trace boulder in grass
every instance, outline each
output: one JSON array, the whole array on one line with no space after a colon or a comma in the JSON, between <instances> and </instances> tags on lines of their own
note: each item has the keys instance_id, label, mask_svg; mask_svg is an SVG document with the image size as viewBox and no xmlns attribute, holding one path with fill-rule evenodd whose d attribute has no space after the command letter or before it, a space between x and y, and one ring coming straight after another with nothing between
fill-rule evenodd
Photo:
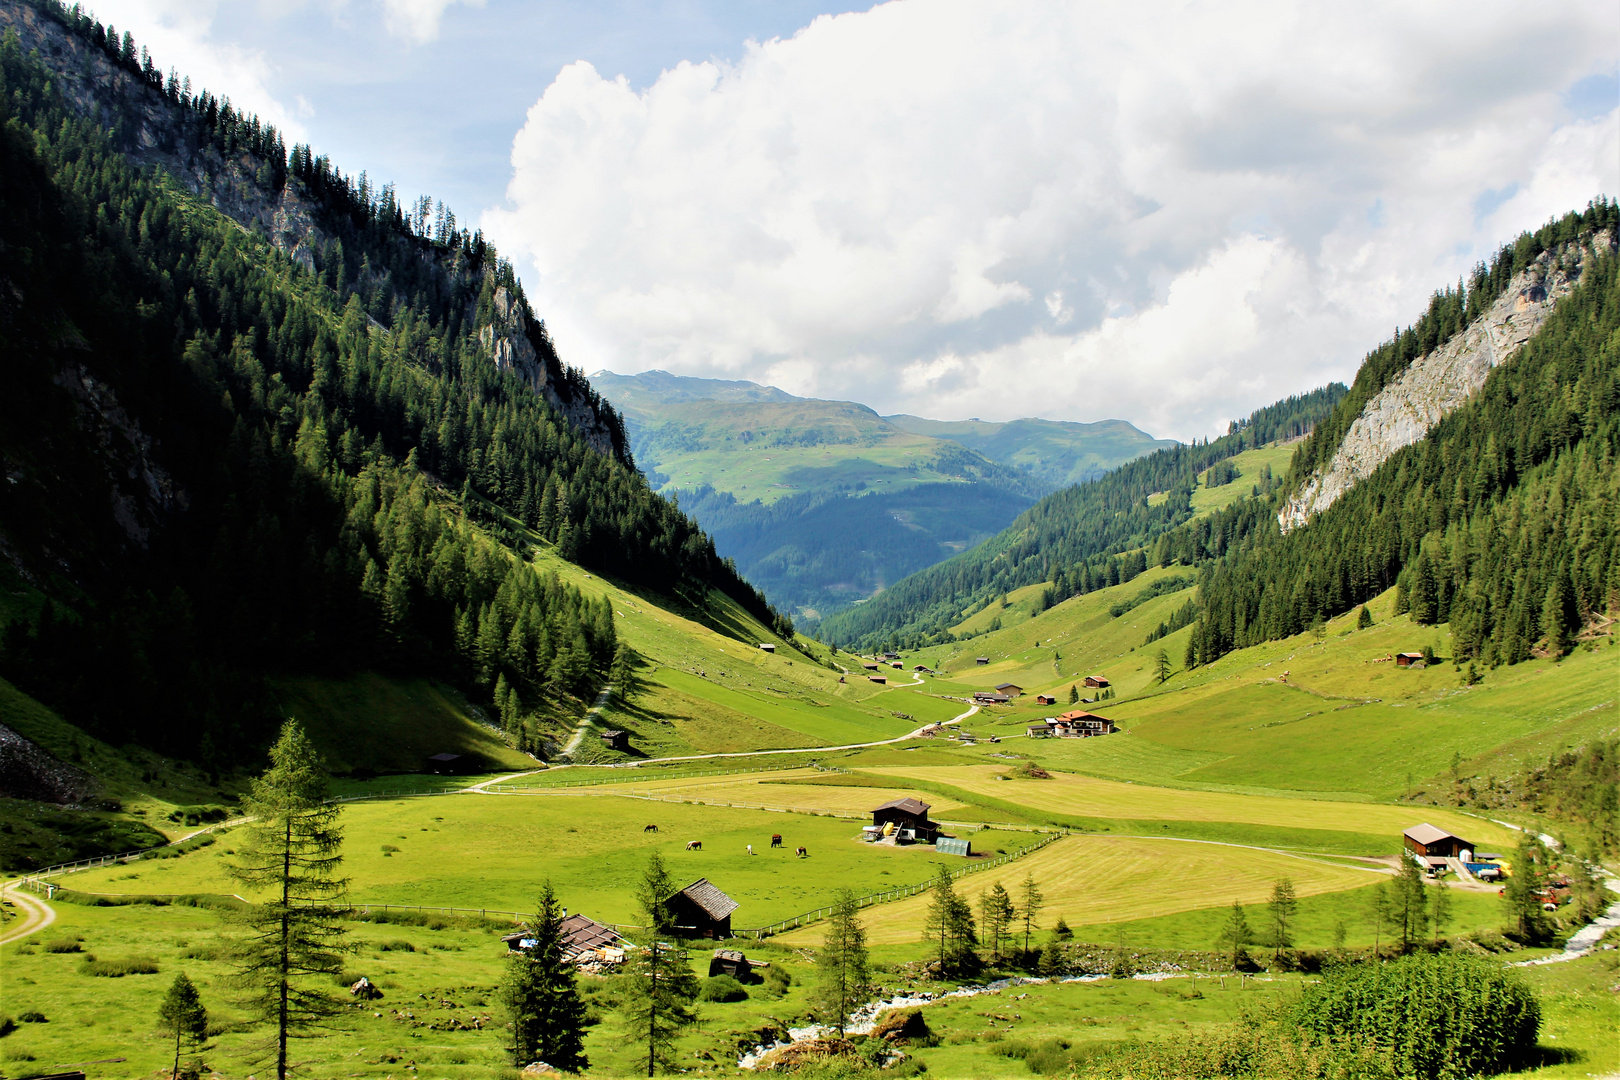
<instances>
[{"instance_id":1,"label":"boulder in grass","mask_svg":"<svg viewBox=\"0 0 1620 1080\"><path fill-rule=\"evenodd\" d=\"M912 1008L886 1011L879 1020L871 1033L871 1038L884 1040L892 1044L918 1043L928 1039L932 1034L924 1016L923 1010Z\"/></svg>"},{"instance_id":2,"label":"boulder in grass","mask_svg":"<svg viewBox=\"0 0 1620 1080\"><path fill-rule=\"evenodd\" d=\"M561 1071L545 1062L534 1062L525 1067L521 1072L521 1076L527 1078L550 1077L561 1075Z\"/></svg>"},{"instance_id":3,"label":"boulder in grass","mask_svg":"<svg viewBox=\"0 0 1620 1080\"><path fill-rule=\"evenodd\" d=\"M789 1045L775 1048L766 1053L755 1067L764 1070L788 1070L837 1058L860 1060L854 1044L847 1039L828 1038L798 1040Z\"/></svg>"},{"instance_id":4,"label":"boulder in grass","mask_svg":"<svg viewBox=\"0 0 1620 1080\"><path fill-rule=\"evenodd\" d=\"M367 977L361 977L358 981L351 985L349 992L361 1000L375 1000L380 999L384 996L381 990L371 983Z\"/></svg>"}]
</instances>

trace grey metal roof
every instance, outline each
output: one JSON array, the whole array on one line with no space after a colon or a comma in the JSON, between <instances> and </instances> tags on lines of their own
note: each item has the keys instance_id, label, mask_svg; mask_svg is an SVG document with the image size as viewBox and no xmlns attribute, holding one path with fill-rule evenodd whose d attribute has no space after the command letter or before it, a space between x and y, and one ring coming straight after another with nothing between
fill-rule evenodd
<instances>
[{"instance_id":1,"label":"grey metal roof","mask_svg":"<svg viewBox=\"0 0 1620 1080\"><path fill-rule=\"evenodd\" d=\"M679 895L684 895L690 899L712 918L716 920L724 919L741 906L705 878L701 878L679 891Z\"/></svg>"},{"instance_id":2,"label":"grey metal roof","mask_svg":"<svg viewBox=\"0 0 1620 1080\"><path fill-rule=\"evenodd\" d=\"M1427 823L1419 825L1405 830L1404 835L1420 844L1427 845L1445 839L1454 839L1467 843L1461 838Z\"/></svg>"}]
</instances>

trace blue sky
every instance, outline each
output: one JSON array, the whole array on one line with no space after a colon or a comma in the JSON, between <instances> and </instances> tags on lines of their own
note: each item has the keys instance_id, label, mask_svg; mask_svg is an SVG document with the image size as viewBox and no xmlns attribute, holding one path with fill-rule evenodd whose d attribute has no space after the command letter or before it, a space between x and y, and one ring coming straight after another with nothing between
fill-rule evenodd
<instances>
[{"instance_id":1,"label":"blue sky","mask_svg":"<svg viewBox=\"0 0 1620 1080\"><path fill-rule=\"evenodd\" d=\"M566 4L463 0L105 0L96 13L151 47L157 59L274 121L348 170L441 198L512 257L566 359L587 369L646 370L770 382L794 392L940 417L1127 419L1158 435L1196 438L1281 397L1352 375L1361 355L1506 239L1601 194L1620 194L1620 9L1609 0L1530 5L1504 0L1369 0L1354 6L1239 0L1132 5L1070 0L904 0L852 9L791 2Z\"/></svg>"}]
</instances>

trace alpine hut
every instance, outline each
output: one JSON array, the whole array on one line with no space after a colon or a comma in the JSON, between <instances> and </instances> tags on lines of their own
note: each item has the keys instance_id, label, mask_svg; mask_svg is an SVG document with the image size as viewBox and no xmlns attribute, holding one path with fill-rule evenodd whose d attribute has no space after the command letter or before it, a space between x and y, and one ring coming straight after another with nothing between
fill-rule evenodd
<instances>
[{"instance_id":1,"label":"alpine hut","mask_svg":"<svg viewBox=\"0 0 1620 1080\"><path fill-rule=\"evenodd\" d=\"M666 902L676 927L691 936L713 939L729 938L731 934L731 915L740 905L705 878L701 878L669 897Z\"/></svg>"},{"instance_id":2,"label":"alpine hut","mask_svg":"<svg viewBox=\"0 0 1620 1080\"><path fill-rule=\"evenodd\" d=\"M1425 823L1403 831L1403 844L1407 850L1426 860L1436 858L1461 858L1466 860L1472 856L1473 843Z\"/></svg>"}]
</instances>

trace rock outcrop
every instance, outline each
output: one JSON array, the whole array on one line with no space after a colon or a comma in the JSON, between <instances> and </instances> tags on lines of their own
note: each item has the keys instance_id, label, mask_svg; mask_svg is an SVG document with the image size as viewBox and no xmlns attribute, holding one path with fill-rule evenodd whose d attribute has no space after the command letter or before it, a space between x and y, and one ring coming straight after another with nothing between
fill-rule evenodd
<instances>
[{"instance_id":1,"label":"rock outcrop","mask_svg":"<svg viewBox=\"0 0 1620 1080\"><path fill-rule=\"evenodd\" d=\"M1558 302L1578 285L1587 267L1599 253L1614 254L1617 236L1605 230L1585 245L1570 244L1556 251L1544 252L1534 263L1516 275L1486 314L1432 352L1416 360L1369 401L1344 437L1327 468L1312 474L1279 512L1279 524L1286 533L1326 509L1400 449L1421 440L1441 419L1458 408L1483 386L1492 368L1513 358L1524 343L1539 330Z\"/></svg>"},{"instance_id":2,"label":"rock outcrop","mask_svg":"<svg viewBox=\"0 0 1620 1080\"><path fill-rule=\"evenodd\" d=\"M316 270L316 257L332 237L321 226L321 207L299 179L289 175L278 188L269 165L245 149L228 156L199 134L187 112L47 14L17 0L0 0L0 31L15 30L24 51L37 51L68 106L110 130L126 133L123 152L138 165L162 168L187 190L247 230L262 236L306 270ZM628 460L620 425L603 413L607 407L571 386L542 327L504 286L497 289L493 316L478 328L479 339L500 366L517 372L599 452ZM441 250L422 240L420 258L437 264L438 271L452 278L472 272L457 249ZM473 287L465 314L468 325L476 325L478 287ZM486 263L481 269L483 278L493 285L494 268Z\"/></svg>"}]
</instances>

